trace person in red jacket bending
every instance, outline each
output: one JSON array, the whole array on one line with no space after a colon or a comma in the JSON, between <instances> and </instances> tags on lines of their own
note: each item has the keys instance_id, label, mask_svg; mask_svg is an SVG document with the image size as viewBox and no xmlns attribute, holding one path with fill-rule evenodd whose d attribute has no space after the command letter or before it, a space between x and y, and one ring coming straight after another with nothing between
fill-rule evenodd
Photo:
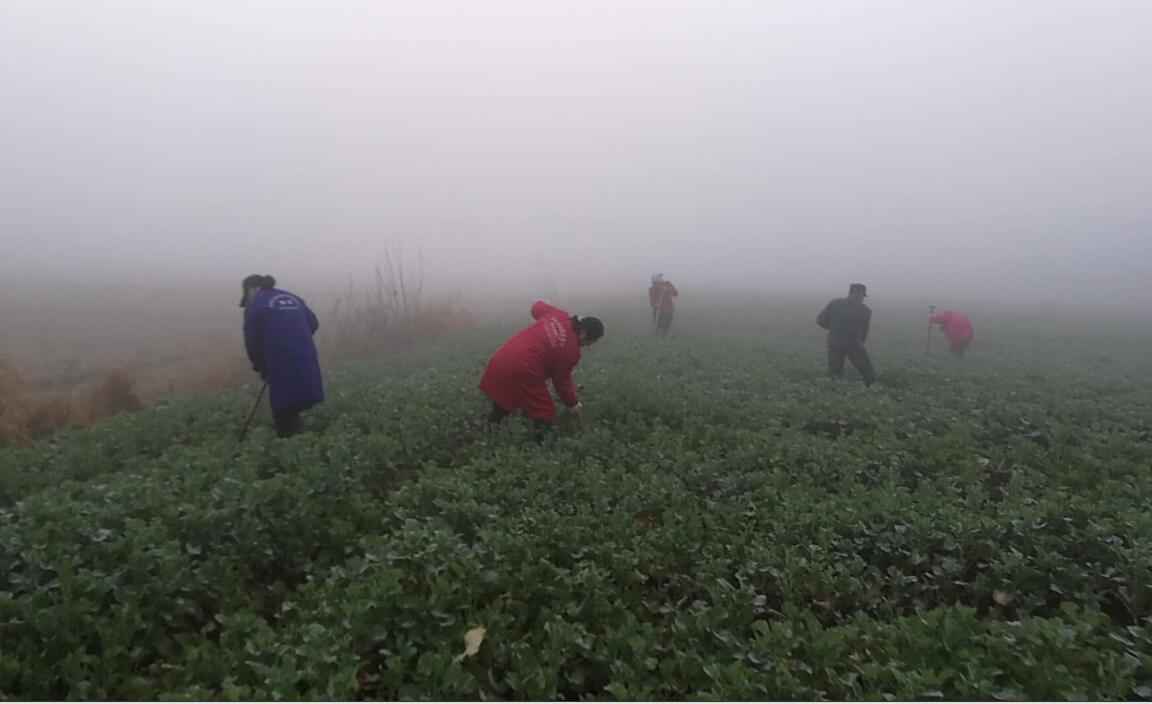
<instances>
[{"instance_id":1,"label":"person in red jacket bending","mask_svg":"<svg viewBox=\"0 0 1152 704\"><path fill-rule=\"evenodd\" d=\"M555 421L556 409L546 383L550 380L563 403L577 411L582 407L572 376L572 371L581 359L581 348L593 344L604 335L604 324L596 317L578 318L543 301L537 301L530 310L535 322L513 336L499 348L486 367L479 383L479 389L493 401L489 422L498 423L516 410L534 420L539 428L550 428Z\"/></svg>"},{"instance_id":2,"label":"person in red jacket bending","mask_svg":"<svg viewBox=\"0 0 1152 704\"><path fill-rule=\"evenodd\" d=\"M971 322L964 314L950 310L946 310L930 317L930 323L938 325L944 333L948 340L951 354L957 360L961 359L974 338L973 326Z\"/></svg>"}]
</instances>

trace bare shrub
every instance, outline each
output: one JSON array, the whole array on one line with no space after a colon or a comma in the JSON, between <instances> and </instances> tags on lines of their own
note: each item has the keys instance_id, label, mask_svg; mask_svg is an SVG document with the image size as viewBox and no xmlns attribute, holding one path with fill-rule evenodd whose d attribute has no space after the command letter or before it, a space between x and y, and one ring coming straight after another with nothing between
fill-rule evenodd
<instances>
[{"instance_id":1,"label":"bare shrub","mask_svg":"<svg viewBox=\"0 0 1152 704\"><path fill-rule=\"evenodd\" d=\"M423 258L418 251L415 263L407 261L402 245L394 244L374 266L372 279L366 287L350 281L322 324L320 344L327 359L360 358L413 349L446 333L470 326L474 322L468 313L452 311L457 296L452 296L431 306L425 303Z\"/></svg>"}]
</instances>

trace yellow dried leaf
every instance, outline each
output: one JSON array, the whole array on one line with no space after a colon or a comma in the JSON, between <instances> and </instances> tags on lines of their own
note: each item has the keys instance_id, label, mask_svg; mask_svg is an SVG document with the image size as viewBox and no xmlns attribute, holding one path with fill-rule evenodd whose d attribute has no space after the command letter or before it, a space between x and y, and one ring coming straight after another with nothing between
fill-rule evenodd
<instances>
[{"instance_id":1,"label":"yellow dried leaf","mask_svg":"<svg viewBox=\"0 0 1152 704\"><path fill-rule=\"evenodd\" d=\"M464 636L465 644L465 651L456 658L456 662L460 662L466 658L474 656L478 653L486 634L486 630L483 626L468 630Z\"/></svg>"}]
</instances>

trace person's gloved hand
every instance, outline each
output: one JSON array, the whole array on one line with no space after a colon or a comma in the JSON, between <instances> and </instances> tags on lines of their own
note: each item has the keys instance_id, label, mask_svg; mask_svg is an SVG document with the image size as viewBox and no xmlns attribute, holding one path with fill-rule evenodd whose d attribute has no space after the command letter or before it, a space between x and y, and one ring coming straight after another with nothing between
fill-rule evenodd
<instances>
[{"instance_id":1,"label":"person's gloved hand","mask_svg":"<svg viewBox=\"0 0 1152 704\"><path fill-rule=\"evenodd\" d=\"M583 403L582 402L578 402L571 408L575 412L579 412L581 411L583 407Z\"/></svg>"}]
</instances>

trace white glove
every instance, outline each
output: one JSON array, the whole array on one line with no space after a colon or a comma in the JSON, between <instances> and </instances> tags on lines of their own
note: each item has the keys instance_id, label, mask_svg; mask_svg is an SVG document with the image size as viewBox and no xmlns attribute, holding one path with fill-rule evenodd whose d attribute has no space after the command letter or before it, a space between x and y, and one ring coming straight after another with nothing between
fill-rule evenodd
<instances>
[{"instance_id":1,"label":"white glove","mask_svg":"<svg viewBox=\"0 0 1152 704\"><path fill-rule=\"evenodd\" d=\"M571 407L574 412L578 412L582 410L583 406L582 402L578 402L575 406Z\"/></svg>"}]
</instances>

